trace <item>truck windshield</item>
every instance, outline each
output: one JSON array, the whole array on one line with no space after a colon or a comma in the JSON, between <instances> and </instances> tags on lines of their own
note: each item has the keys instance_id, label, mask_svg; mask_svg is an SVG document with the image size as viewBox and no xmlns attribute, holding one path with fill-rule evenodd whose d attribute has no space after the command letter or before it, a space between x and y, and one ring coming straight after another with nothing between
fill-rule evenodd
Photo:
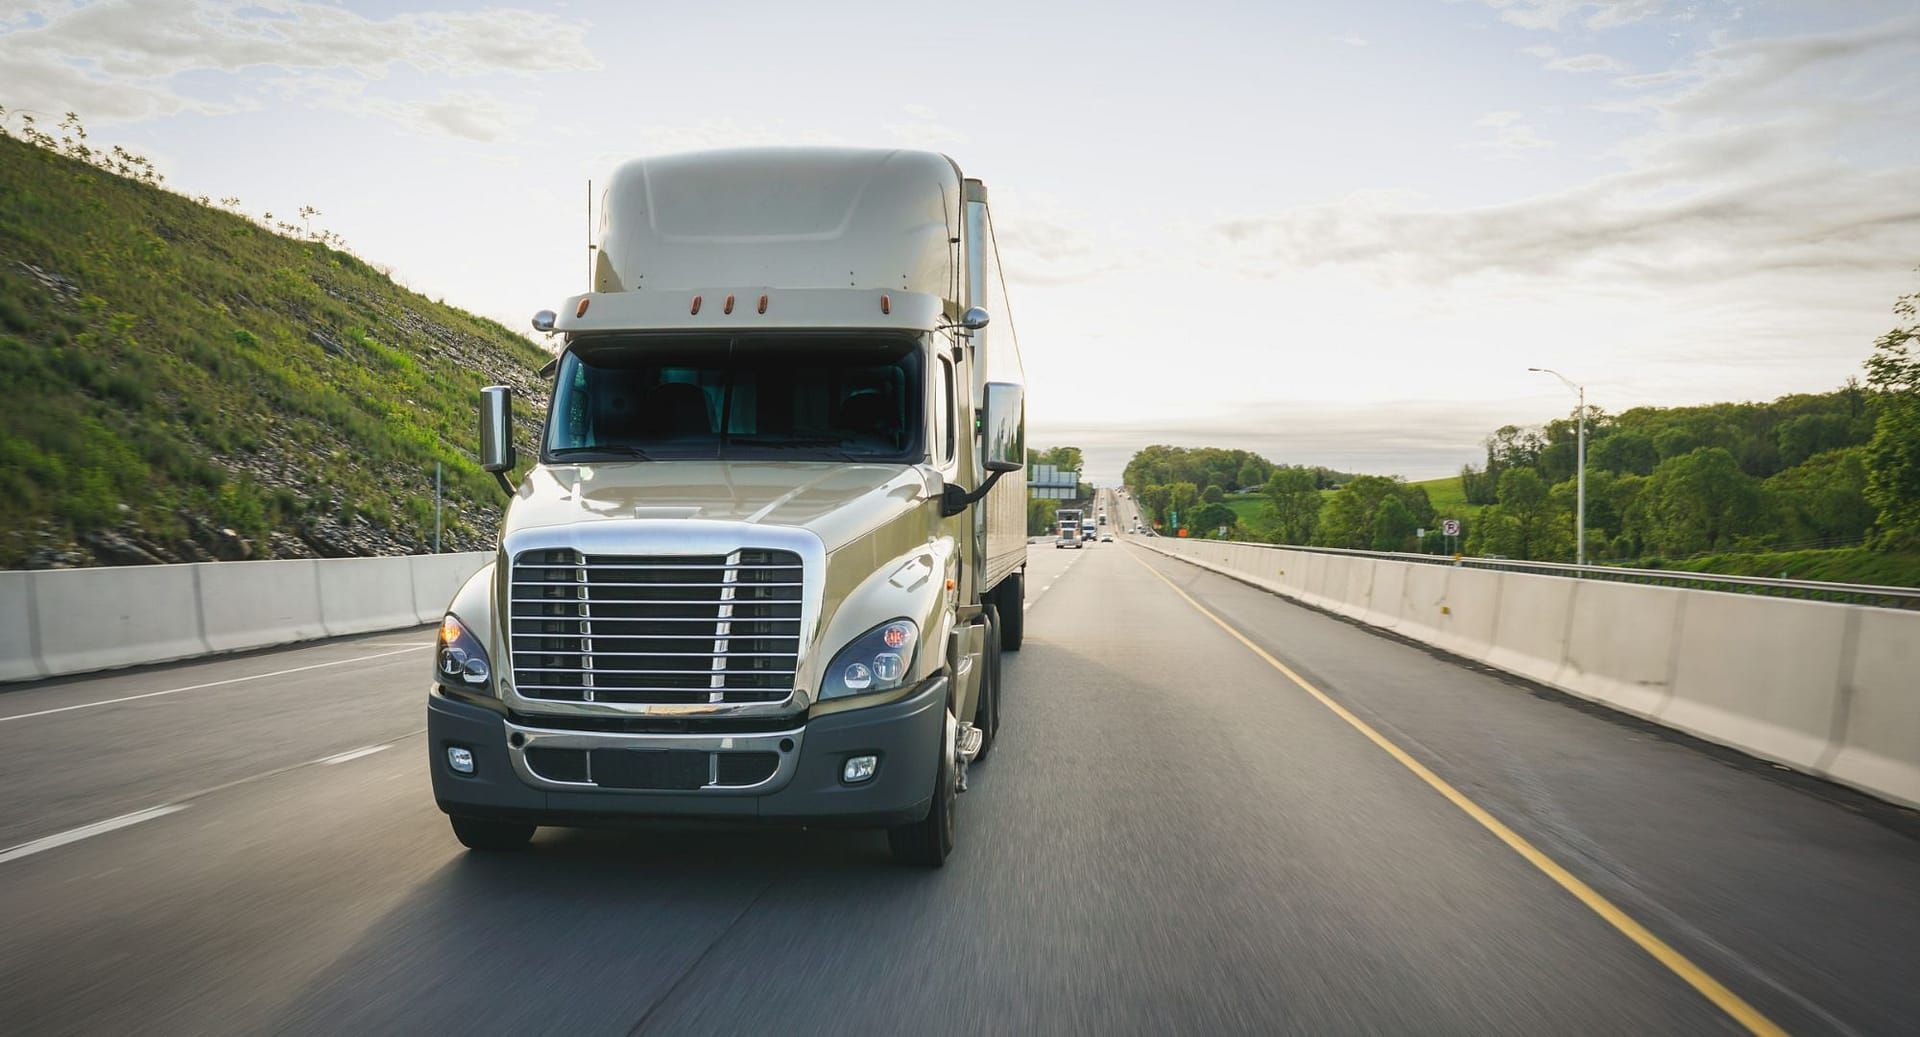
<instances>
[{"instance_id":1,"label":"truck windshield","mask_svg":"<svg viewBox=\"0 0 1920 1037\"><path fill-rule=\"evenodd\" d=\"M919 460L924 379L918 339L906 335L793 334L736 337L628 335L574 341L561 362L546 437L547 460L646 459Z\"/></svg>"}]
</instances>

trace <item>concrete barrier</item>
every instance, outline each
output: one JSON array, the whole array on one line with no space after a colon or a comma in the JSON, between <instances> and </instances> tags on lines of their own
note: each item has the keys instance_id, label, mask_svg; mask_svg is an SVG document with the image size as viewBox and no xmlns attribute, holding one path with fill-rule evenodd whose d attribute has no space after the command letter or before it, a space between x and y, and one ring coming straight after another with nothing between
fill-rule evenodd
<instances>
[{"instance_id":1,"label":"concrete barrier","mask_svg":"<svg viewBox=\"0 0 1920 1037\"><path fill-rule=\"evenodd\" d=\"M1920 622L1910 613L1868 609L1855 609L1851 666L1842 687L1844 719L1824 769L1836 779L1856 787L1882 790L1891 798L1920 806L1920 705Z\"/></svg>"},{"instance_id":2,"label":"concrete barrier","mask_svg":"<svg viewBox=\"0 0 1920 1037\"><path fill-rule=\"evenodd\" d=\"M1579 581L1561 579L1511 580L1498 580L1499 599L1492 639L1483 659L1490 665L1549 685L1561 678L1567 651L1568 625Z\"/></svg>"},{"instance_id":3,"label":"concrete barrier","mask_svg":"<svg viewBox=\"0 0 1920 1037\"><path fill-rule=\"evenodd\" d=\"M328 635L336 636L418 625L418 614L414 604L411 560L403 556L374 558L330 559L317 561L322 619Z\"/></svg>"},{"instance_id":4,"label":"concrete barrier","mask_svg":"<svg viewBox=\"0 0 1920 1037\"><path fill-rule=\"evenodd\" d=\"M285 644L343 634L403 628L437 620L458 585L494 557L491 551L433 556L205 563L0 573L0 682L35 679Z\"/></svg>"},{"instance_id":5,"label":"concrete barrier","mask_svg":"<svg viewBox=\"0 0 1920 1037\"><path fill-rule=\"evenodd\" d=\"M1560 676L1547 683L1642 718L1657 720L1671 696L1676 633L1690 592L1671 588L1596 581L1580 581L1573 593L1567 648Z\"/></svg>"},{"instance_id":6,"label":"concrete barrier","mask_svg":"<svg viewBox=\"0 0 1920 1037\"><path fill-rule=\"evenodd\" d=\"M1443 610L1449 609L1447 594L1448 580L1455 570L1449 567L1416 565L1408 565L1403 574L1403 595L1398 632L1427 643L1436 643L1443 631L1442 621L1447 617Z\"/></svg>"},{"instance_id":7,"label":"concrete barrier","mask_svg":"<svg viewBox=\"0 0 1920 1037\"><path fill-rule=\"evenodd\" d=\"M196 568L195 564L38 571L32 576L41 665L48 674L62 674L207 654L209 650L202 633Z\"/></svg>"},{"instance_id":8,"label":"concrete barrier","mask_svg":"<svg viewBox=\"0 0 1920 1037\"><path fill-rule=\"evenodd\" d=\"M1712 597L1688 600L1675 648L1673 695L1659 717L1661 723L1740 749L1763 758L1810 770L1821 760L1832 738L1851 605L1708 592Z\"/></svg>"},{"instance_id":9,"label":"concrete barrier","mask_svg":"<svg viewBox=\"0 0 1920 1037\"><path fill-rule=\"evenodd\" d=\"M1283 595L1643 718L1901 803L1920 808L1920 613L1704 590L1680 589L1263 547L1146 541L1141 546L1243 579Z\"/></svg>"},{"instance_id":10,"label":"concrete barrier","mask_svg":"<svg viewBox=\"0 0 1920 1037\"><path fill-rule=\"evenodd\" d=\"M1387 564L1375 566L1369 602L1369 614L1362 619L1371 624L1389 630L1398 630L1403 621L1405 602L1407 572L1412 567L1396 564Z\"/></svg>"},{"instance_id":11,"label":"concrete barrier","mask_svg":"<svg viewBox=\"0 0 1920 1037\"><path fill-rule=\"evenodd\" d=\"M214 653L245 650L328 636L323 622L316 560L293 559L198 566L204 634L208 649Z\"/></svg>"},{"instance_id":12,"label":"concrete barrier","mask_svg":"<svg viewBox=\"0 0 1920 1037\"><path fill-rule=\"evenodd\" d=\"M46 675L38 659L33 605L32 572L0 572L0 681L27 680Z\"/></svg>"}]
</instances>

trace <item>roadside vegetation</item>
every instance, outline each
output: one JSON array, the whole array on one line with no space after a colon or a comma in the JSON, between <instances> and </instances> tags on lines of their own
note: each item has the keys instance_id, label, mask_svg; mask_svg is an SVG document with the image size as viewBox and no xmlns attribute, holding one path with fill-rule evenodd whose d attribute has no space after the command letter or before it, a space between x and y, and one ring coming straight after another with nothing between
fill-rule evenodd
<instances>
[{"instance_id":1,"label":"roadside vegetation","mask_svg":"<svg viewBox=\"0 0 1920 1037\"><path fill-rule=\"evenodd\" d=\"M1086 506L1093 496L1093 486L1081 480L1077 485L1075 500L1063 500L1029 497L1027 531L1029 536L1048 536L1056 532L1056 513L1060 507ZM1084 463L1082 449L1071 446L1046 448L1028 448L1026 458L1029 474L1035 465L1054 465L1063 471L1084 472Z\"/></svg>"},{"instance_id":2,"label":"roadside vegetation","mask_svg":"<svg viewBox=\"0 0 1920 1037\"><path fill-rule=\"evenodd\" d=\"M1588 408L1587 515L1589 561L1604 564L1920 587L1920 292L1895 302L1895 327L1874 343L1864 383L1851 382L1833 392L1790 395L1770 402L1634 408L1616 415ZM1177 523L1192 535L1359 549L1465 553L1528 560L1574 560L1577 414L1538 427L1504 425L1487 438L1483 463L1465 466L1459 476L1419 482L1276 464L1243 451L1153 446L1140 451L1126 468L1125 482L1164 532ZM1451 543L1435 527L1446 518L1462 522L1462 537Z\"/></svg>"},{"instance_id":3,"label":"roadside vegetation","mask_svg":"<svg viewBox=\"0 0 1920 1037\"><path fill-rule=\"evenodd\" d=\"M320 213L306 206L293 221L242 214L239 199L190 198L171 192L149 162L120 149L98 150L72 115L49 131L18 111L3 121L16 135L0 135L0 377L10 394L0 418L0 568L413 552L432 549L434 463L445 465L445 549L483 548L494 533L503 497L473 457L476 389L491 383L510 383L536 413L543 390L534 374L547 357L537 345L495 323L406 291L310 222Z\"/></svg>"}]
</instances>

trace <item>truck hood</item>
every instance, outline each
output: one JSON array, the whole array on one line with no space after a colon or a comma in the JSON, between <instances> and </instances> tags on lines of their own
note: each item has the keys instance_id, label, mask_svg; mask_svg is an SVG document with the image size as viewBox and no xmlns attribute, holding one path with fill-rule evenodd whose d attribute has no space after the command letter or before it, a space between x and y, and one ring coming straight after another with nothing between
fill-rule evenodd
<instances>
[{"instance_id":1,"label":"truck hood","mask_svg":"<svg viewBox=\"0 0 1920 1037\"><path fill-rule=\"evenodd\" d=\"M851 464L840 462L671 461L623 462L538 466L519 484L502 535L533 528L615 519L661 519L730 521L806 528L820 537L829 553L917 505L936 490L919 468L901 464Z\"/></svg>"}]
</instances>

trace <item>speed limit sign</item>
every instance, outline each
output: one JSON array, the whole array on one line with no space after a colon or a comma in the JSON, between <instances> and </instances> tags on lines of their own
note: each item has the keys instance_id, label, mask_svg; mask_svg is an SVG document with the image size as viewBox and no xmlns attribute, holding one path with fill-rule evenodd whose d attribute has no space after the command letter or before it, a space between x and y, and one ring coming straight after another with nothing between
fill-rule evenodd
<instances>
[{"instance_id":1,"label":"speed limit sign","mask_svg":"<svg viewBox=\"0 0 1920 1037\"><path fill-rule=\"evenodd\" d=\"M1460 533L1460 522L1456 519L1445 519L1442 523L1442 532L1447 536L1458 536Z\"/></svg>"}]
</instances>

